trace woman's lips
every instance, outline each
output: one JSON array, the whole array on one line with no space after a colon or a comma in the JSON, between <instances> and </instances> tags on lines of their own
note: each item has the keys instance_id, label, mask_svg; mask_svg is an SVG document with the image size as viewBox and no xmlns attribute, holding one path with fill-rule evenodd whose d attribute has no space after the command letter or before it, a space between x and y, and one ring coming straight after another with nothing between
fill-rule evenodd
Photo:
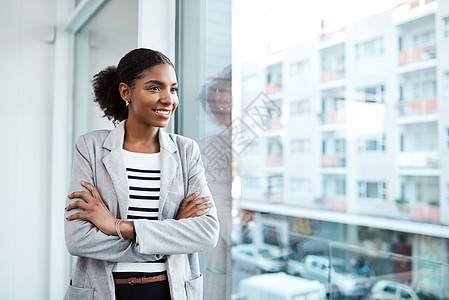
<instances>
[{"instance_id":1,"label":"woman's lips","mask_svg":"<svg viewBox=\"0 0 449 300\"><path fill-rule=\"evenodd\" d=\"M160 117L165 119L169 119L171 116L171 112L173 111L169 110L165 110L161 109L162 110L156 109L152 110L154 111L156 115Z\"/></svg>"}]
</instances>

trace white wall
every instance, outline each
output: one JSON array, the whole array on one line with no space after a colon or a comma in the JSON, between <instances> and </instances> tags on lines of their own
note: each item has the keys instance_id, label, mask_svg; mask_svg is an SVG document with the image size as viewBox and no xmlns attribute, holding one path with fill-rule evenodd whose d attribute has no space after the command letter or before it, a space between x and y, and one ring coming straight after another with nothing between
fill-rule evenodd
<instances>
[{"instance_id":1,"label":"white wall","mask_svg":"<svg viewBox=\"0 0 449 300\"><path fill-rule=\"evenodd\" d=\"M0 2L0 54L0 68L1 104L3 117L0 135L2 139L0 150L0 201L2 209L2 245L0 249L0 299L48 299L49 259L50 216L51 172L51 148L54 54L54 46L52 42L52 31L56 16L56 0L19 0Z\"/></svg>"}]
</instances>

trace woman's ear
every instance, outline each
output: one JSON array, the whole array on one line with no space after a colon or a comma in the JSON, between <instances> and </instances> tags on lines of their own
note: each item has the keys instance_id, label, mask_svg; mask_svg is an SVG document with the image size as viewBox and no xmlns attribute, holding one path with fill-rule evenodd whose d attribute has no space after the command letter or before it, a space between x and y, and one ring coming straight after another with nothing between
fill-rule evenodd
<instances>
[{"instance_id":1,"label":"woman's ear","mask_svg":"<svg viewBox=\"0 0 449 300\"><path fill-rule=\"evenodd\" d=\"M121 97L125 102L129 102L131 99L131 90L129 86L125 83L121 82L119 85L119 90Z\"/></svg>"}]
</instances>

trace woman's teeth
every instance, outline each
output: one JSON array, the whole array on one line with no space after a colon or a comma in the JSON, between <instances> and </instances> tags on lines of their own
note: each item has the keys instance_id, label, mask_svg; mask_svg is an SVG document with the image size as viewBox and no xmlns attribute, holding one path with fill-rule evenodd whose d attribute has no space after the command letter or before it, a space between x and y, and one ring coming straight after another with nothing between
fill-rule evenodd
<instances>
[{"instance_id":1,"label":"woman's teeth","mask_svg":"<svg viewBox=\"0 0 449 300\"><path fill-rule=\"evenodd\" d=\"M170 111L166 110L155 110L156 113L164 115L169 115L170 113Z\"/></svg>"}]
</instances>

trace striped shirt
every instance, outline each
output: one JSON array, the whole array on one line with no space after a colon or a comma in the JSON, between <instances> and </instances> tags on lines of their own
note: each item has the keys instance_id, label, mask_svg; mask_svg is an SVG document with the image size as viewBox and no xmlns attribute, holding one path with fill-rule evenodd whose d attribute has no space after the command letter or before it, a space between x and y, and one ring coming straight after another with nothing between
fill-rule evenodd
<instances>
[{"instance_id":1,"label":"striped shirt","mask_svg":"<svg viewBox=\"0 0 449 300\"><path fill-rule=\"evenodd\" d=\"M160 153L155 153L149 154L132 152L123 150L125 167L128 180L129 192L129 199L127 220L145 219L150 220L158 220L159 212L160 180ZM144 272L146 273L161 272L166 270L165 259L153 262L139 263L117 263L114 265L113 272Z\"/></svg>"}]
</instances>

